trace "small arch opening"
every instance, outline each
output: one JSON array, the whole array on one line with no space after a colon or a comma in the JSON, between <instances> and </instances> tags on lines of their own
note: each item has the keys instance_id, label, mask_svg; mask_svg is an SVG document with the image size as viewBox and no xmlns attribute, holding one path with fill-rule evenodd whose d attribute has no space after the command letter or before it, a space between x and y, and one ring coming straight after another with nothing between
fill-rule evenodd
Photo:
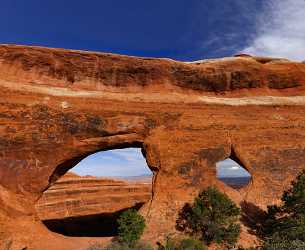
<instances>
[{"instance_id":1,"label":"small arch opening","mask_svg":"<svg viewBox=\"0 0 305 250\"><path fill-rule=\"evenodd\" d=\"M240 189L248 185L251 180L251 175L248 171L235 161L230 158L227 158L226 160L220 161L216 163L217 177L220 181L224 182L227 185L235 189Z\"/></svg>"},{"instance_id":2,"label":"small arch opening","mask_svg":"<svg viewBox=\"0 0 305 250\"><path fill-rule=\"evenodd\" d=\"M93 153L82 160L56 181L45 191L37 203L36 208L38 215L43 223L49 230L66 236L79 237L102 237L117 236L117 220L121 213L127 209L133 208L138 210L147 202L151 199L152 193L152 173L148 166L140 148L126 148Z\"/></svg>"}]
</instances>

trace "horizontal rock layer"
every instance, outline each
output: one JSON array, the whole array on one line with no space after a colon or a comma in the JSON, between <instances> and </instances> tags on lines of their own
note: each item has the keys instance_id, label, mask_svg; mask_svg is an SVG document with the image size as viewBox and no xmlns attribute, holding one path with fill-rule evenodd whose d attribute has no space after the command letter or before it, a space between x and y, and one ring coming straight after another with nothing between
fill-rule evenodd
<instances>
[{"instance_id":1,"label":"horizontal rock layer","mask_svg":"<svg viewBox=\"0 0 305 250\"><path fill-rule=\"evenodd\" d=\"M269 90L274 90L273 94L281 95L281 90L286 90L282 94L295 95L305 91L305 63L294 62L283 59L243 56L214 60L204 60L191 63L186 63L165 59L141 58L102 53L97 53L58 49L50 49L39 47L32 47L5 45L0 46L0 53L1 79L21 83L29 83L35 86L47 86L60 87L64 87L70 90L110 91L128 93L148 92L152 91L165 92L174 90L180 93L206 93L213 95L221 93L226 95L239 94L238 90L245 90L241 94L257 95L256 89L261 89L259 94L266 95Z\"/></svg>"},{"instance_id":2,"label":"horizontal rock layer","mask_svg":"<svg viewBox=\"0 0 305 250\"><path fill-rule=\"evenodd\" d=\"M47 190L43 194L36 205L36 209L40 220L63 219L71 217L77 217L101 214L113 213L130 208L142 205L150 200L151 196L151 183L135 182L130 182L121 180L92 177L82 177L75 175L67 174L58 180Z\"/></svg>"}]
</instances>

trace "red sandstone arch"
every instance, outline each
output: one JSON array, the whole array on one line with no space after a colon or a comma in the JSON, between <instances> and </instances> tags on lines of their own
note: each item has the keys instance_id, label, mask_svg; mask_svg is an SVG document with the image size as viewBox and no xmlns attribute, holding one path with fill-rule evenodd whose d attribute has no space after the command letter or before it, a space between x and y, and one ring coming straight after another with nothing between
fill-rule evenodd
<instances>
[{"instance_id":1,"label":"red sandstone arch","mask_svg":"<svg viewBox=\"0 0 305 250\"><path fill-rule=\"evenodd\" d=\"M141 210L147 221L147 226L144 237L152 242L163 239L170 232L175 233L175 222L179 209L202 189L210 185L216 185L238 203L244 200L264 209L267 204L278 202L281 193L304 166L305 156L304 114L305 108L305 64L285 60L250 57L239 57L191 63L178 62L167 59L157 59L139 58L107 54L44 48L1 45L0 50L0 223L0 241L3 246L12 242L12 248L57 249L59 245L66 249L83 249L89 242L85 239L71 239L53 234L44 229L37 217L34 207L35 202L47 187L77 161L86 155L96 151L136 145L142 147L148 164L155 174L153 185L153 200ZM244 196L218 182L215 176L215 162L234 155L252 175L253 179ZM245 229L241 241L245 246L254 240Z\"/></svg>"}]
</instances>

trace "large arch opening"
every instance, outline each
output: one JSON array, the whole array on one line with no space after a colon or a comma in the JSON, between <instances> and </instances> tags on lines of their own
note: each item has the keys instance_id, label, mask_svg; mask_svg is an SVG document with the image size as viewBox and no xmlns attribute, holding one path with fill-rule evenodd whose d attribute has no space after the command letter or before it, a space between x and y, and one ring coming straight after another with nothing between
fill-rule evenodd
<instances>
[{"instance_id":1,"label":"large arch opening","mask_svg":"<svg viewBox=\"0 0 305 250\"><path fill-rule=\"evenodd\" d=\"M217 178L224 183L229 186L235 189L240 189L248 185L251 180L251 175L248 171L235 161L231 158L227 158L226 160L220 161L216 163Z\"/></svg>"},{"instance_id":2,"label":"large arch opening","mask_svg":"<svg viewBox=\"0 0 305 250\"><path fill-rule=\"evenodd\" d=\"M49 230L66 236L79 237L108 237L117 235L117 219L124 210L132 208L138 210L147 202L151 199L152 193L152 173L148 166L140 148L125 148L105 151L94 153L83 159L51 185L43 194L35 206L39 217L43 223Z\"/></svg>"}]
</instances>

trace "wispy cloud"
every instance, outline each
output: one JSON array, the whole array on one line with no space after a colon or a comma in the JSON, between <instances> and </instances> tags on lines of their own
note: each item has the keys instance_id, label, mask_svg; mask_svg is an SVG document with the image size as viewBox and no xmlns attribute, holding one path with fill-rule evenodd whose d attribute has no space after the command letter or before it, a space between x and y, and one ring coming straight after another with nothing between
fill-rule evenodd
<instances>
[{"instance_id":1,"label":"wispy cloud","mask_svg":"<svg viewBox=\"0 0 305 250\"><path fill-rule=\"evenodd\" d=\"M241 168L237 166L231 166L230 169L233 170L239 170Z\"/></svg>"},{"instance_id":2,"label":"wispy cloud","mask_svg":"<svg viewBox=\"0 0 305 250\"><path fill-rule=\"evenodd\" d=\"M111 153L112 157L118 157L122 159L123 160L131 162L143 161L143 156L141 152L141 149L137 148L126 148L128 149L124 149L112 150Z\"/></svg>"},{"instance_id":3,"label":"wispy cloud","mask_svg":"<svg viewBox=\"0 0 305 250\"><path fill-rule=\"evenodd\" d=\"M242 52L255 55L261 55L275 57L283 57L300 61L305 60L305 0L270 0L265 3L263 12L258 17L256 25L256 31L249 44Z\"/></svg>"},{"instance_id":4,"label":"wispy cloud","mask_svg":"<svg viewBox=\"0 0 305 250\"><path fill-rule=\"evenodd\" d=\"M192 25L184 36L187 46L192 45L190 54L195 55L195 59L214 58L228 56L230 56L246 46L249 33L252 33L255 27L253 20L256 20L257 16L261 9L261 2L266 0L215 0L211 1L198 1L198 7L192 11Z\"/></svg>"}]
</instances>

